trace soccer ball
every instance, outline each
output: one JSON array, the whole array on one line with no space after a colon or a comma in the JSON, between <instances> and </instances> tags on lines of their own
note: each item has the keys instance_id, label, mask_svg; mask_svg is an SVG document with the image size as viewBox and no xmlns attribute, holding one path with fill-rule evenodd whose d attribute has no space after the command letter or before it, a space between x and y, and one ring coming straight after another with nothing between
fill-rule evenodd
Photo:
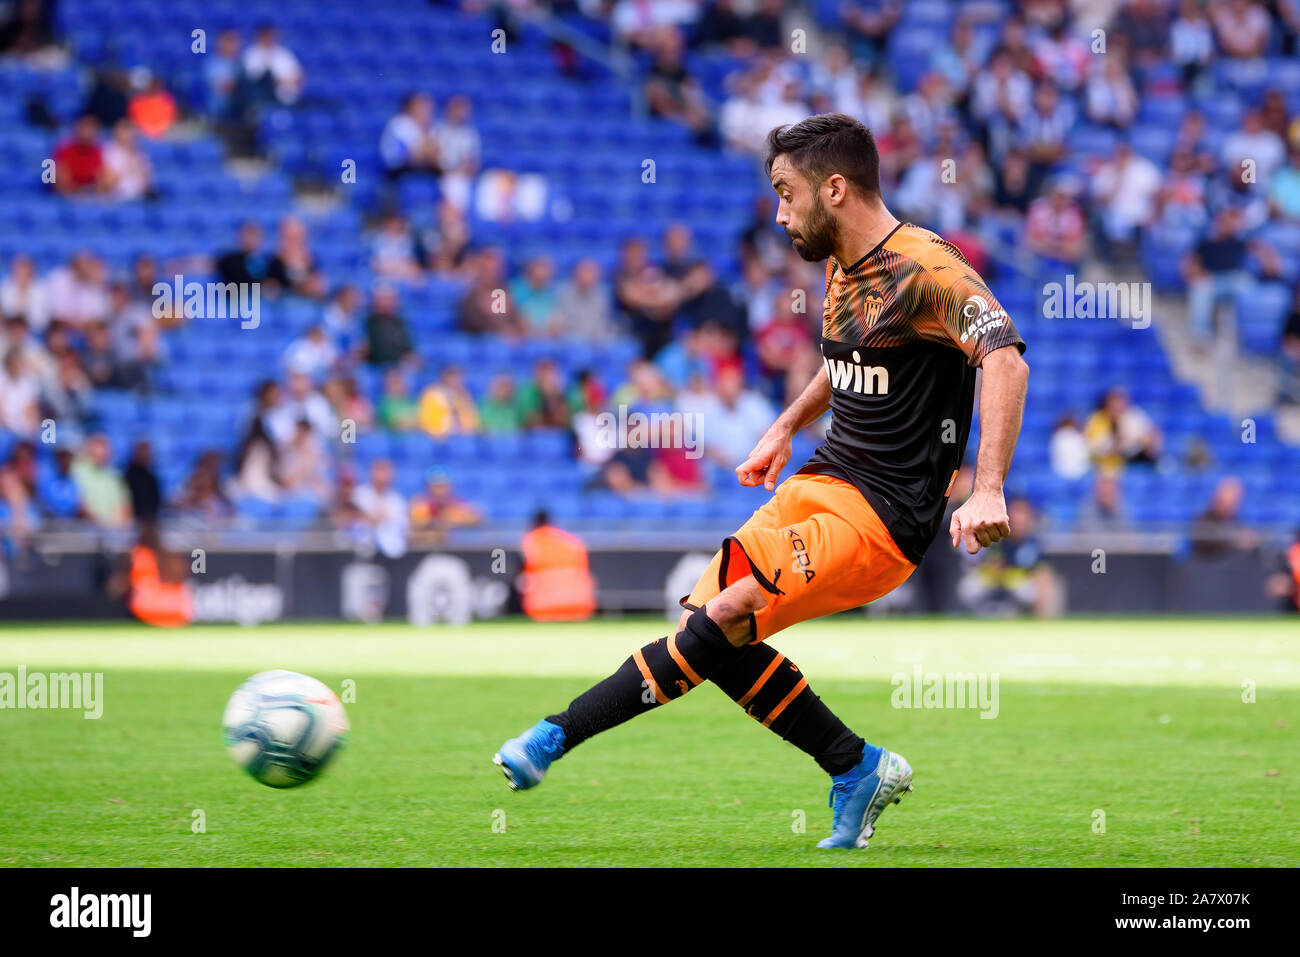
<instances>
[{"instance_id":1,"label":"soccer ball","mask_svg":"<svg viewBox=\"0 0 1300 957\"><path fill-rule=\"evenodd\" d=\"M348 729L346 714L336 694L319 680L284 669L257 673L241 684L231 696L223 716L224 739L228 750L235 762L261 783L276 788L294 787L308 782L319 774L345 742Z\"/></svg>"}]
</instances>

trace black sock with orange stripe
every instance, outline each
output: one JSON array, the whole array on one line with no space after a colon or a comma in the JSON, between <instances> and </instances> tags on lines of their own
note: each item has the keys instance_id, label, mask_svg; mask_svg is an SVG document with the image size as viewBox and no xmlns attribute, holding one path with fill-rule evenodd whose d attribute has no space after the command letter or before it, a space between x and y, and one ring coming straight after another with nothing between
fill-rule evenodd
<instances>
[{"instance_id":1,"label":"black sock with orange stripe","mask_svg":"<svg viewBox=\"0 0 1300 957\"><path fill-rule=\"evenodd\" d=\"M813 691L796 665L765 643L745 645L738 655L710 679L759 722L814 758L822 769L833 775L844 773L861 761L866 742L843 723Z\"/></svg>"},{"instance_id":2,"label":"black sock with orange stripe","mask_svg":"<svg viewBox=\"0 0 1300 957\"><path fill-rule=\"evenodd\" d=\"M680 697L727 666L743 652L730 643L721 629L701 608L691 615L683 631L655 641L634 652L616 672L573 700L565 711L545 719L564 729L566 753L583 741L655 707Z\"/></svg>"}]
</instances>

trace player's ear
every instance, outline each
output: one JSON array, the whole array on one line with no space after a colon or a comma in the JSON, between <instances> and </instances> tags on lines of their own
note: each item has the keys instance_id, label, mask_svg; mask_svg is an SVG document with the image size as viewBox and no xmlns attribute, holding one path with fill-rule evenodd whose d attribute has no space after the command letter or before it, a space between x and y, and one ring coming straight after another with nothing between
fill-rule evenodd
<instances>
[{"instance_id":1,"label":"player's ear","mask_svg":"<svg viewBox=\"0 0 1300 957\"><path fill-rule=\"evenodd\" d=\"M827 205L838 205L843 202L847 195L847 181L842 174L835 173L828 177L825 183Z\"/></svg>"}]
</instances>

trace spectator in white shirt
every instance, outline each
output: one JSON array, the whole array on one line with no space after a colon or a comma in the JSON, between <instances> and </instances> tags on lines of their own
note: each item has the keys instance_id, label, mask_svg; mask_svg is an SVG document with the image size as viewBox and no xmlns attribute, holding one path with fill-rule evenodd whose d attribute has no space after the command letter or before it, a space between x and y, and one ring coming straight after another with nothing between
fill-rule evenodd
<instances>
[{"instance_id":1,"label":"spectator in white shirt","mask_svg":"<svg viewBox=\"0 0 1300 957\"><path fill-rule=\"evenodd\" d=\"M1138 108L1138 99L1122 54L1118 51L1111 55L1093 60L1085 91L1086 113L1093 123L1112 125L1120 129L1127 129L1136 117Z\"/></svg>"},{"instance_id":2,"label":"spectator in white shirt","mask_svg":"<svg viewBox=\"0 0 1300 957\"><path fill-rule=\"evenodd\" d=\"M1033 84L1028 75L1017 67L1009 53L1002 49L994 53L986 70L981 70L975 78L971 107L975 117L987 123L999 122L1012 124L1029 111L1033 96Z\"/></svg>"},{"instance_id":3,"label":"spectator in white shirt","mask_svg":"<svg viewBox=\"0 0 1300 957\"><path fill-rule=\"evenodd\" d=\"M203 75L208 113L215 117L225 117L238 83L241 66L240 46L242 42L239 32L233 29L224 29L218 36L216 49L204 59Z\"/></svg>"},{"instance_id":4,"label":"spectator in white shirt","mask_svg":"<svg viewBox=\"0 0 1300 957\"><path fill-rule=\"evenodd\" d=\"M444 120L435 127L434 136L437 146L438 161L442 172L441 187L445 198L459 210L467 209L472 193L472 186L481 164L481 137L470 121L472 106L467 96L457 95L446 101Z\"/></svg>"},{"instance_id":5,"label":"spectator in white shirt","mask_svg":"<svg viewBox=\"0 0 1300 957\"><path fill-rule=\"evenodd\" d=\"M1040 73L1065 91L1076 91L1081 84L1091 56L1088 48L1074 32L1066 18L1062 17L1033 44L1034 62Z\"/></svg>"},{"instance_id":6,"label":"spectator in white shirt","mask_svg":"<svg viewBox=\"0 0 1300 957\"><path fill-rule=\"evenodd\" d=\"M882 82L879 73L862 69L859 74L856 88L852 97L847 100L840 111L858 118L879 138L890 131L898 100L890 85Z\"/></svg>"},{"instance_id":7,"label":"spectator in white shirt","mask_svg":"<svg viewBox=\"0 0 1300 957\"><path fill-rule=\"evenodd\" d=\"M644 48L651 48L666 28L686 25L694 21L699 15L698 6L685 0L616 0L610 21L614 34L630 44Z\"/></svg>"},{"instance_id":8,"label":"spectator in white shirt","mask_svg":"<svg viewBox=\"0 0 1300 957\"><path fill-rule=\"evenodd\" d=\"M283 105L292 105L300 98L304 80L304 73L298 58L286 47L279 43L275 29L269 25L262 25L256 32L254 41L244 52L242 64L246 77L254 83L262 82L269 76L276 100Z\"/></svg>"},{"instance_id":9,"label":"spectator in white shirt","mask_svg":"<svg viewBox=\"0 0 1300 957\"><path fill-rule=\"evenodd\" d=\"M1072 413L1068 413L1058 423L1049 441L1049 459L1052 472L1059 477L1070 480L1076 480L1083 477L1091 470L1092 464L1091 450L1077 417Z\"/></svg>"},{"instance_id":10,"label":"spectator in white shirt","mask_svg":"<svg viewBox=\"0 0 1300 957\"><path fill-rule=\"evenodd\" d=\"M1271 176L1286 161L1286 145L1276 133L1265 126L1258 110L1250 109L1243 114L1241 129L1228 135L1223 144L1221 158L1231 174L1244 175L1248 168L1245 164L1249 162L1254 168L1254 182L1265 188Z\"/></svg>"},{"instance_id":11,"label":"spectator in white shirt","mask_svg":"<svg viewBox=\"0 0 1300 957\"><path fill-rule=\"evenodd\" d=\"M0 282L0 317L11 318L16 316L24 318L29 329L38 335L43 333L50 320L50 307L47 283L36 274L35 265L31 257L25 254L17 254L10 263L10 274Z\"/></svg>"},{"instance_id":12,"label":"spectator in white shirt","mask_svg":"<svg viewBox=\"0 0 1300 957\"><path fill-rule=\"evenodd\" d=\"M327 335L323 325L311 326L304 336L294 341L286 350L284 359L286 368L289 372L305 375L317 382L332 369L339 356L337 348Z\"/></svg>"},{"instance_id":13,"label":"spectator in white shirt","mask_svg":"<svg viewBox=\"0 0 1300 957\"><path fill-rule=\"evenodd\" d=\"M613 319L612 293L608 284L602 281L600 265L593 259L583 259L575 265L570 280L561 287L557 302L557 311L562 320L564 336L591 342L608 342L616 331Z\"/></svg>"},{"instance_id":14,"label":"spectator in white shirt","mask_svg":"<svg viewBox=\"0 0 1300 957\"><path fill-rule=\"evenodd\" d=\"M335 345L344 359L349 363L358 356L364 344L364 331L361 327L360 318L361 296L359 290L351 284L339 287L333 294L330 301L323 311L322 322L327 334Z\"/></svg>"},{"instance_id":15,"label":"spectator in white shirt","mask_svg":"<svg viewBox=\"0 0 1300 957\"><path fill-rule=\"evenodd\" d=\"M919 80L916 91L903 98L901 109L926 147L933 147L942 129L955 127L960 121L953 107L953 97L944 74L937 71L930 71ZM951 156L955 153L944 153L941 146L938 153L944 156Z\"/></svg>"},{"instance_id":16,"label":"spectator in white shirt","mask_svg":"<svg viewBox=\"0 0 1300 957\"><path fill-rule=\"evenodd\" d=\"M40 339L32 334L25 319L20 315L15 315L8 318L4 325L4 331L0 338L0 357L12 349L20 352L23 357L27 370L36 375L43 389L54 383L57 376L57 365L53 356Z\"/></svg>"},{"instance_id":17,"label":"spectator in white shirt","mask_svg":"<svg viewBox=\"0 0 1300 957\"><path fill-rule=\"evenodd\" d=\"M35 435L39 422L39 406L40 384L36 375L30 370L20 349L11 348L5 354L0 371L0 427L28 440Z\"/></svg>"},{"instance_id":18,"label":"spectator in white shirt","mask_svg":"<svg viewBox=\"0 0 1300 957\"><path fill-rule=\"evenodd\" d=\"M113 200L134 201L146 197L152 191L153 173L151 161L140 147L132 123L124 118L113 127L112 138L103 151L104 162L102 188Z\"/></svg>"},{"instance_id":19,"label":"spectator in white shirt","mask_svg":"<svg viewBox=\"0 0 1300 957\"><path fill-rule=\"evenodd\" d=\"M287 444L293 437L299 420L306 419L320 438L328 444L338 437L338 421L328 401L315 388L310 377L304 373L291 371L287 380L288 394L266 416L266 425L272 439L281 447Z\"/></svg>"},{"instance_id":20,"label":"spectator in white shirt","mask_svg":"<svg viewBox=\"0 0 1300 957\"><path fill-rule=\"evenodd\" d=\"M381 219L377 227L367 238L371 251L371 269L376 275L395 280L418 283L424 278L416 236L407 221L396 211L389 211Z\"/></svg>"},{"instance_id":21,"label":"spectator in white shirt","mask_svg":"<svg viewBox=\"0 0 1300 957\"><path fill-rule=\"evenodd\" d=\"M858 89L859 73L847 48L837 43L830 48L820 62L816 62L810 65L810 82L812 91L826 95L837 111L850 112L844 108L854 103Z\"/></svg>"},{"instance_id":22,"label":"spectator in white shirt","mask_svg":"<svg viewBox=\"0 0 1300 957\"><path fill-rule=\"evenodd\" d=\"M773 76L769 66L763 66L756 72L746 72L735 80L735 92L726 101L720 115L720 129L723 136L734 148L760 155L765 148L767 134L773 127L795 123L807 116L807 108L799 98L800 90L798 83L794 81L779 83L777 95L770 98L763 94L763 82Z\"/></svg>"},{"instance_id":23,"label":"spectator in white shirt","mask_svg":"<svg viewBox=\"0 0 1300 957\"><path fill-rule=\"evenodd\" d=\"M944 183L944 164L959 153L953 127L945 122L938 132L933 151L908 165L894 193L895 200L901 213L913 221L930 223L944 232L961 229L968 210L965 193Z\"/></svg>"},{"instance_id":24,"label":"spectator in white shirt","mask_svg":"<svg viewBox=\"0 0 1300 957\"><path fill-rule=\"evenodd\" d=\"M1210 68L1216 54L1213 30L1200 0L1180 0L1178 15L1170 27L1170 47L1172 60L1180 69L1183 87L1188 90L1195 87L1201 74Z\"/></svg>"},{"instance_id":25,"label":"spectator in white shirt","mask_svg":"<svg viewBox=\"0 0 1300 957\"><path fill-rule=\"evenodd\" d=\"M949 41L931 52L930 66L946 75L950 88L961 94L968 92L974 79L980 72L988 60L989 42L974 30L976 18L968 15L959 15L953 25Z\"/></svg>"},{"instance_id":26,"label":"spectator in white shirt","mask_svg":"<svg viewBox=\"0 0 1300 957\"><path fill-rule=\"evenodd\" d=\"M774 412L768 400L756 392L745 388L742 368L737 365L727 365L718 370L712 394L704 399L693 411L702 417L697 434L701 436L706 455L714 462L724 467L732 468L744 461L773 420Z\"/></svg>"},{"instance_id":27,"label":"spectator in white shirt","mask_svg":"<svg viewBox=\"0 0 1300 957\"><path fill-rule=\"evenodd\" d=\"M359 509L368 528L375 547L386 557L397 558L405 554L410 532L409 514L405 497L393 485L394 470L391 461L380 459L372 463L370 470L370 482L356 488L352 497L353 504Z\"/></svg>"},{"instance_id":28,"label":"spectator in white shirt","mask_svg":"<svg viewBox=\"0 0 1300 957\"><path fill-rule=\"evenodd\" d=\"M56 269L50 274L47 287L50 303L50 311L52 319L79 327L108 320L110 310L110 298L106 283L106 271L103 263L93 253L83 252L75 255L68 266Z\"/></svg>"},{"instance_id":29,"label":"spectator in white shirt","mask_svg":"<svg viewBox=\"0 0 1300 957\"><path fill-rule=\"evenodd\" d=\"M333 494L329 478L328 458L324 445L306 420L300 420L296 425L292 439L281 452L279 458L279 482L285 492L296 497L311 499L322 505Z\"/></svg>"},{"instance_id":30,"label":"spectator in white shirt","mask_svg":"<svg viewBox=\"0 0 1300 957\"><path fill-rule=\"evenodd\" d=\"M1270 18L1263 5L1253 0L1221 0L1212 6L1211 15L1221 50L1226 56L1239 59L1252 59L1262 57L1266 50L1271 27Z\"/></svg>"},{"instance_id":31,"label":"spectator in white shirt","mask_svg":"<svg viewBox=\"0 0 1300 957\"><path fill-rule=\"evenodd\" d=\"M433 98L425 93L416 93L409 96L404 103L401 111L388 120L381 135L380 144L381 157L390 176L395 177L410 171L441 172L438 143L435 135Z\"/></svg>"},{"instance_id":32,"label":"spectator in white shirt","mask_svg":"<svg viewBox=\"0 0 1300 957\"><path fill-rule=\"evenodd\" d=\"M148 306L138 300L132 301L126 283L115 282L110 289L111 308L109 326L113 350L119 361L152 365L166 357L159 352L164 348L158 329L159 323Z\"/></svg>"},{"instance_id":33,"label":"spectator in white shirt","mask_svg":"<svg viewBox=\"0 0 1300 957\"><path fill-rule=\"evenodd\" d=\"M1133 151L1127 142L1119 141L1113 158L1098 169L1093 180L1094 197L1102 204L1102 222L1107 238L1116 242L1134 242L1137 238L1137 230L1153 218L1155 208L1154 203L1162 183L1161 171L1149 160Z\"/></svg>"}]
</instances>

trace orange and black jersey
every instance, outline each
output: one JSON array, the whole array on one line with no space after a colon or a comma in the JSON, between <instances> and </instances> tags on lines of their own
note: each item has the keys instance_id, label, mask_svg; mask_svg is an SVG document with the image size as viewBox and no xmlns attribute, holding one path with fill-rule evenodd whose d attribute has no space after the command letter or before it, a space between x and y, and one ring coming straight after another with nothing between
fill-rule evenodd
<instances>
[{"instance_id":1,"label":"orange and black jersey","mask_svg":"<svg viewBox=\"0 0 1300 957\"><path fill-rule=\"evenodd\" d=\"M884 521L900 550L913 562L918 562L939 531L951 486L964 455L972 417L976 370L988 353L1007 346L1026 348L1011 319L955 246L930 231L903 222L860 261L846 268L832 257L828 263L821 347L831 386L832 423L823 443L799 471L839 476L855 485Z\"/></svg>"}]
</instances>

